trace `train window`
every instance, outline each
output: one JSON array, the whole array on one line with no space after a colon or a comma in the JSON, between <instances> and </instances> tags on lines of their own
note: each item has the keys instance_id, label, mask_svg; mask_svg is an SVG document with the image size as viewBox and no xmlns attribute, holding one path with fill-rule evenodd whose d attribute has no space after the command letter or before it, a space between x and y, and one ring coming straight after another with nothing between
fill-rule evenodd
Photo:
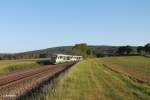
<instances>
[{"instance_id":1,"label":"train window","mask_svg":"<svg viewBox=\"0 0 150 100\"><path fill-rule=\"evenodd\" d=\"M65 60L65 56L64 55L63 60Z\"/></svg>"},{"instance_id":2,"label":"train window","mask_svg":"<svg viewBox=\"0 0 150 100\"><path fill-rule=\"evenodd\" d=\"M67 60L70 60L70 57L67 57Z\"/></svg>"},{"instance_id":3,"label":"train window","mask_svg":"<svg viewBox=\"0 0 150 100\"><path fill-rule=\"evenodd\" d=\"M65 59L66 60L69 58L66 56Z\"/></svg>"},{"instance_id":4,"label":"train window","mask_svg":"<svg viewBox=\"0 0 150 100\"><path fill-rule=\"evenodd\" d=\"M56 56L52 56L51 60L52 59L56 59Z\"/></svg>"},{"instance_id":5,"label":"train window","mask_svg":"<svg viewBox=\"0 0 150 100\"><path fill-rule=\"evenodd\" d=\"M62 56L60 56L60 59L62 59Z\"/></svg>"}]
</instances>

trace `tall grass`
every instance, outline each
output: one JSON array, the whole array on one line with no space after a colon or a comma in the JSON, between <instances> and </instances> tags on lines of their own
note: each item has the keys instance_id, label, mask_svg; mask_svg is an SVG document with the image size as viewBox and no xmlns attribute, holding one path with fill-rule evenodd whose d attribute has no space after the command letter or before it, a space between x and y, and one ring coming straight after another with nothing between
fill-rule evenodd
<instances>
[{"instance_id":1,"label":"tall grass","mask_svg":"<svg viewBox=\"0 0 150 100\"><path fill-rule=\"evenodd\" d=\"M26 100L148 100L150 97L150 84L141 84L131 79L127 76L123 74L114 72L108 69L101 64L98 59L89 59L79 63L70 69L68 72L61 76L52 83L48 84L43 87L38 91L33 93L29 96L29 95L23 98Z\"/></svg>"}]
</instances>

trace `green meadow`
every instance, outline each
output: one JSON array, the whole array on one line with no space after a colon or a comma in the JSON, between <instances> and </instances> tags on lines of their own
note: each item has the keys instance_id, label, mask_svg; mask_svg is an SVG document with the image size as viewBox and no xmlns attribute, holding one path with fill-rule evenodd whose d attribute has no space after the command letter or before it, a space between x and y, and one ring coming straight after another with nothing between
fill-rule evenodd
<instances>
[{"instance_id":1,"label":"green meadow","mask_svg":"<svg viewBox=\"0 0 150 100\"><path fill-rule=\"evenodd\" d=\"M146 83L140 83L130 78L126 75L122 73L118 73L113 71L108 68L103 66L103 65L100 61L100 59L89 59L82 61L77 64L70 69L52 82L47 85L43 87L38 91L31 93L33 94L28 95L21 99L28 100L149 100L150 98L150 84Z\"/></svg>"},{"instance_id":2,"label":"green meadow","mask_svg":"<svg viewBox=\"0 0 150 100\"><path fill-rule=\"evenodd\" d=\"M38 64L37 64L35 60L0 60L0 75L2 73L6 73L20 70L28 69L32 68L37 67L40 65Z\"/></svg>"},{"instance_id":3,"label":"green meadow","mask_svg":"<svg viewBox=\"0 0 150 100\"><path fill-rule=\"evenodd\" d=\"M124 66L128 68L133 69L141 73L145 73L146 75L150 75L150 58L148 58L140 56L135 56L131 57L107 57L103 59L113 64L115 64L119 65L123 67Z\"/></svg>"},{"instance_id":4,"label":"green meadow","mask_svg":"<svg viewBox=\"0 0 150 100\"><path fill-rule=\"evenodd\" d=\"M149 81L150 83L150 58L141 56L129 56L125 57L106 57L100 60L104 61L104 65L105 64L107 65L108 63L108 67L115 69L113 70L121 71L134 77L142 80Z\"/></svg>"}]
</instances>

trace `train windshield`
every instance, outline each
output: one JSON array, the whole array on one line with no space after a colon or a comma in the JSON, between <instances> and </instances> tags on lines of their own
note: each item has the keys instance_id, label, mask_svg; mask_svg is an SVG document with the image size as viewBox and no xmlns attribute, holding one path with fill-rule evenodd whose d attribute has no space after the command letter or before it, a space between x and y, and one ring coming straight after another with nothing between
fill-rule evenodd
<instances>
[{"instance_id":1,"label":"train windshield","mask_svg":"<svg viewBox=\"0 0 150 100\"><path fill-rule=\"evenodd\" d=\"M56 59L58 57L56 56L52 56L51 59Z\"/></svg>"}]
</instances>

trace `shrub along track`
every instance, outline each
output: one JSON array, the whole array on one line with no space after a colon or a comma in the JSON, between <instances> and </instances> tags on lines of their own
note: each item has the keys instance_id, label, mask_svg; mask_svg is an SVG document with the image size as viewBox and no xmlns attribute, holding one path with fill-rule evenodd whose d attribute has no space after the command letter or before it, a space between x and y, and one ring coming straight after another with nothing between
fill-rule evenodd
<instances>
[{"instance_id":1,"label":"shrub along track","mask_svg":"<svg viewBox=\"0 0 150 100\"><path fill-rule=\"evenodd\" d=\"M67 69L73 65L72 63L67 63L69 64L64 64L54 65L44 66L39 68L27 70L26 71L22 71L14 73L11 73L7 75L3 76L0 77L0 99L15 99L25 94L31 90L37 87L44 82L54 77L59 73L60 73L66 69Z\"/></svg>"}]
</instances>

